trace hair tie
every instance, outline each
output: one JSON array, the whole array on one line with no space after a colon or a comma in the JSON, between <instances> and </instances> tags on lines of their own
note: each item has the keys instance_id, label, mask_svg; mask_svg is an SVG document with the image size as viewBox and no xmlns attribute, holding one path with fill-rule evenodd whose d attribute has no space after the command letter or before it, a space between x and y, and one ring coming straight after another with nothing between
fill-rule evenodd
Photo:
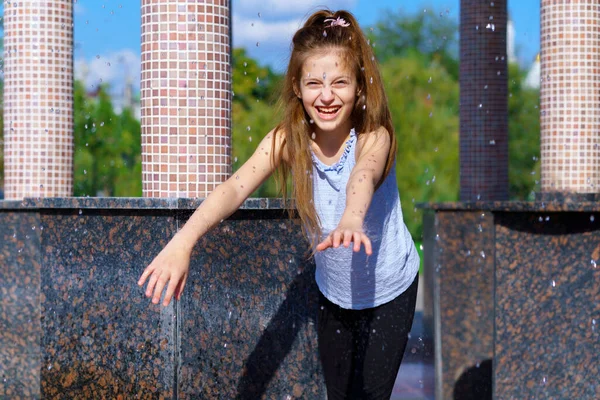
<instances>
[{"instance_id":1,"label":"hair tie","mask_svg":"<svg viewBox=\"0 0 600 400\"><path fill-rule=\"evenodd\" d=\"M337 26L346 27L350 26L350 23L349 23L344 19L340 17L337 17L337 19L331 18L330 18L324 20L325 23L330 22L330 25L327 27L333 27Z\"/></svg>"}]
</instances>

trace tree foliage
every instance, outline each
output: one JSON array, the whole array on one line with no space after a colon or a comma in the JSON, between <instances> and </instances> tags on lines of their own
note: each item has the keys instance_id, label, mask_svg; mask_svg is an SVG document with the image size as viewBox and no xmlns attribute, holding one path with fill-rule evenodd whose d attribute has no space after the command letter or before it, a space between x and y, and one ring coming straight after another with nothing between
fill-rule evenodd
<instances>
[{"instance_id":1,"label":"tree foliage","mask_svg":"<svg viewBox=\"0 0 600 400\"><path fill-rule=\"evenodd\" d=\"M403 58L420 58L424 64L435 62L442 65L448 74L457 82L459 75L458 48L458 26L448 16L448 12L437 15L429 11L413 14L406 14L401 11L387 13L378 23L373 30L367 33L379 61L385 65L390 59Z\"/></svg>"},{"instance_id":2,"label":"tree foliage","mask_svg":"<svg viewBox=\"0 0 600 400\"><path fill-rule=\"evenodd\" d=\"M459 136L458 99L458 83L441 64L427 62L421 57L403 57L388 60L381 68L398 143L396 169L398 184L402 200L403 212L407 225L414 237L421 237L421 214L415 208L415 203L425 202L453 201L458 199L459 186L458 140Z\"/></svg>"},{"instance_id":3,"label":"tree foliage","mask_svg":"<svg viewBox=\"0 0 600 400\"><path fill-rule=\"evenodd\" d=\"M523 84L527 73L516 64L511 64L509 68L509 115L508 119L509 127L509 195L512 200L534 200L534 192L540 190L540 163L539 159L540 153L540 137L539 100L539 89L526 88Z\"/></svg>"},{"instance_id":4,"label":"tree foliage","mask_svg":"<svg viewBox=\"0 0 600 400\"><path fill-rule=\"evenodd\" d=\"M138 197L142 195L141 182L141 134L139 122L135 119L130 110L126 109L118 116L115 112L105 85L99 87L95 98L89 98L82 83L77 81L74 90L74 146L75 150L74 159L74 196L97 196Z\"/></svg>"},{"instance_id":5,"label":"tree foliage","mask_svg":"<svg viewBox=\"0 0 600 400\"><path fill-rule=\"evenodd\" d=\"M279 94L279 88L282 77L273 72L270 68L259 65L257 61L249 57L244 49L233 49L233 55L232 76L234 97L233 102L232 140L233 144L233 170L238 169L253 153L257 145L267 132L274 128L278 120L276 104ZM270 178L251 196L258 197L276 197L278 193L274 178Z\"/></svg>"}]
</instances>

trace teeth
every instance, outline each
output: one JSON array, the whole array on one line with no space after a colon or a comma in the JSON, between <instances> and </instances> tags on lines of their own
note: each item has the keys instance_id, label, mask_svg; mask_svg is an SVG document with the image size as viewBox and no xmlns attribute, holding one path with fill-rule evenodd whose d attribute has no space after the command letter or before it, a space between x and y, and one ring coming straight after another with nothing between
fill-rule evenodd
<instances>
[{"instance_id":1,"label":"teeth","mask_svg":"<svg viewBox=\"0 0 600 400\"><path fill-rule=\"evenodd\" d=\"M338 111L339 109L339 107L326 108L322 107L318 107L319 112L326 113L334 113Z\"/></svg>"}]
</instances>

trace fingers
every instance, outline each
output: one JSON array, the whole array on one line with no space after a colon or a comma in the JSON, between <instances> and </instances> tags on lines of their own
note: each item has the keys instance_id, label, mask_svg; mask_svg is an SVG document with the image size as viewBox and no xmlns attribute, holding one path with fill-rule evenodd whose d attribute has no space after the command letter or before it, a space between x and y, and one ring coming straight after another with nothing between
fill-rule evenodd
<instances>
[{"instance_id":1,"label":"fingers","mask_svg":"<svg viewBox=\"0 0 600 400\"><path fill-rule=\"evenodd\" d=\"M337 230L330 233L322 242L317 245L316 250L318 251L322 251L330 247L337 248L341 245L347 248L350 247L350 243L353 243L352 251L359 252L362 244L363 244L367 255L372 255L372 245L370 240L367 235L361 232L354 232L350 230Z\"/></svg>"},{"instance_id":2,"label":"fingers","mask_svg":"<svg viewBox=\"0 0 600 400\"><path fill-rule=\"evenodd\" d=\"M178 289L180 284L181 284L181 277L179 277L171 276L163 301L163 306L168 306L173 296L176 292L177 292L179 296L182 292L176 289ZM158 295L160 299L160 291ZM153 301L154 303L154 298Z\"/></svg>"},{"instance_id":3,"label":"fingers","mask_svg":"<svg viewBox=\"0 0 600 400\"><path fill-rule=\"evenodd\" d=\"M338 248L342 240L342 232L337 230L332 233L333 237L333 246L334 248Z\"/></svg>"},{"instance_id":4,"label":"fingers","mask_svg":"<svg viewBox=\"0 0 600 400\"><path fill-rule=\"evenodd\" d=\"M353 241L354 245L353 246L353 251L356 252L360 251L361 243L361 234L357 232L354 232L353 237Z\"/></svg>"},{"instance_id":5,"label":"fingers","mask_svg":"<svg viewBox=\"0 0 600 400\"><path fill-rule=\"evenodd\" d=\"M184 290L187 279L188 274L185 274L183 278L180 282L176 291L176 299L179 301Z\"/></svg>"},{"instance_id":6,"label":"fingers","mask_svg":"<svg viewBox=\"0 0 600 400\"><path fill-rule=\"evenodd\" d=\"M328 248L333 246L333 241L331 235L328 235L322 242L317 245L316 250L318 251L322 251Z\"/></svg>"},{"instance_id":7,"label":"fingers","mask_svg":"<svg viewBox=\"0 0 600 400\"><path fill-rule=\"evenodd\" d=\"M160 300L161 295L167 283L170 279L163 274L160 275L156 281L156 285L154 289L154 294L152 299L152 303L154 304L158 304Z\"/></svg>"},{"instance_id":8,"label":"fingers","mask_svg":"<svg viewBox=\"0 0 600 400\"><path fill-rule=\"evenodd\" d=\"M142 287L148 277L153 272L155 268L154 268L153 264L149 264L151 265L147 266L143 273L140 277L137 284Z\"/></svg>"},{"instance_id":9,"label":"fingers","mask_svg":"<svg viewBox=\"0 0 600 400\"><path fill-rule=\"evenodd\" d=\"M366 254L368 255L372 255L372 245L370 240L367 236L363 234L362 236L362 240L364 245Z\"/></svg>"}]
</instances>

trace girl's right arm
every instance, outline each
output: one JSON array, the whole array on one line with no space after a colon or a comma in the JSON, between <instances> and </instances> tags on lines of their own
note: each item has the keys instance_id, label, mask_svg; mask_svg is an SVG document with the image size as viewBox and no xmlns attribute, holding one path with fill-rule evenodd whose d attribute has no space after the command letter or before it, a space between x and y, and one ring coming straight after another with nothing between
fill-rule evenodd
<instances>
[{"instance_id":1,"label":"girl's right arm","mask_svg":"<svg viewBox=\"0 0 600 400\"><path fill-rule=\"evenodd\" d=\"M272 173L277 166L272 161L272 151L276 152L274 159L279 161L279 152L282 151L283 135L278 132L274 143L273 139L274 131L270 131L263 139L256 149L253 155L226 181L216 187L200 205L185 224L146 268L138 281L138 285L143 286L145 281L149 278L145 293L147 297L152 297L153 304L158 304L164 288L168 284L162 305L167 306L174 294L178 300L184 288L188 276L190 256L195 243L214 226L237 210L240 206Z\"/></svg>"}]
</instances>

